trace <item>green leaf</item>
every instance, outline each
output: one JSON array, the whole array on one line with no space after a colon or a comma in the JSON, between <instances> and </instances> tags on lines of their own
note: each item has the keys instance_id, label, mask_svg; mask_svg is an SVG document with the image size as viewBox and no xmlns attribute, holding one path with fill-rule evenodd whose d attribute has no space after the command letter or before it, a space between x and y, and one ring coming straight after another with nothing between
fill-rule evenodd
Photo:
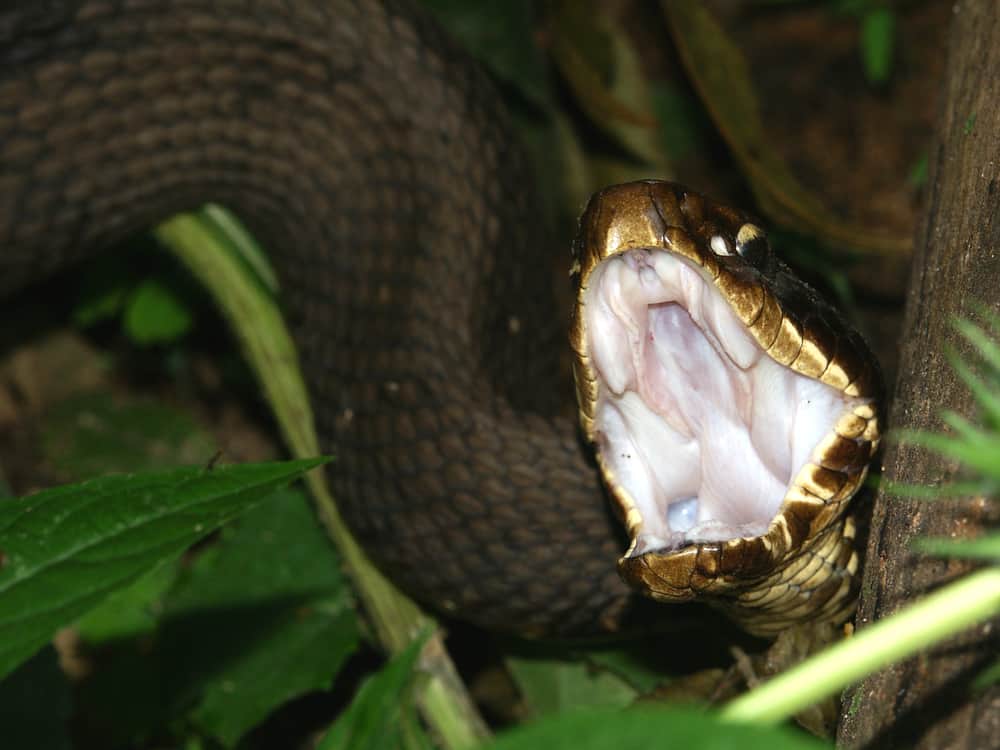
<instances>
[{"instance_id":1,"label":"green leaf","mask_svg":"<svg viewBox=\"0 0 1000 750\"><path fill-rule=\"evenodd\" d=\"M862 55L866 76L871 83L883 84L889 79L895 40L895 16L888 8L877 8L866 12L862 20L861 39Z\"/></svg>"},{"instance_id":2,"label":"green leaf","mask_svg":"<svg viewBox=\"0 0 1000 750\"><path fill-rule=\"evenodd\" d=\"M1000 427L1000 389L995 390L989 386L958 356L950 352L947 355L950 364L958 376L969 389L983 413L984 420L989 424Z\"/></svg>"},{"instance_id":3,"label":"green leaf","mask_svg":"<svg viewBox=\"0 0 1000 750\"><path fill-rule=\"evenodd\" d=\"M992 484L979 480L964 482L952 482L937 486L929 486L884 480L886 491L898 497L908 497L920 500L932 500L965 497L977 494L991 494Z\"/></svg>"},{"instance_id":4,"label":"green leaf","mask_svg":"<svg viewBox=\"0 0 1000 750\"><path fill-rule=\"evenodd\" d=\"M964 558L990 559L1000 561L1000 533L991 533L978 538L961 540L957 539L935 538L928 538L915 540L915 546L919 549L934 555Z\"/></svg>"},{"instance_id":5,"label":"green leaf","mask_svg":"<svg viewBox=\"0 0 1000 750\"><path fill-rule=\"evenodd\" d=\"M183 465L206 464L216 451L216 441L191 415L175 407L149 400L118 396L106 391L99 391L69 398L58 403L43 416L40 428L43 451L48 462L55 467L62 479L69 481L120 471L140 472Z\"/></svg>"},{"instance_id":6,"label":"green leaf","mask_svg":"<svg viewBox=\"0 0 1000 750\"><path fill-rule=\"evenodd\" d=\"M155 279L148 279L140 284L128 298L123 324L125 331L132 340L140 344L160 344L177 340L190 329L192 322L192 315L187 306L168 286Z\"/></svg>"},{"instance_id":7,"label":"green leaf","mask_svg":"<svg viewBox=\"0 0 1000 750\"><path fill-rule=\"evenodd\" d=\"M956 412L947 409L940 412L940 416L943 422L955 432L960 440L970 445L988 445L992 439L992 435L977 428L968 420Z\"/></svg>"},{"instance_id":8,"label":"green leaf","mask_svg":"<svg viewBox=\"0 0 1000 750\"><path fill-rule=\"evenodd\" d=\"M727 723L701 711L675 708L655 709L642 707L625 710L596 710L560 714L505 733L488 746L489 750L524 750L540 748L547 750L646 750L652 748L690 748L700 750L744 750L748 748L767 748L771 750L813 750L832 747L792 730Z\"/></svg>"},{"instance_id":9,"label":"green leaf","mask_svg":"<svg viewBox=\"0 0 1000 750\"><path fill-rule=\"evenodd\" d=\"M639 695L635 688L616 674L594 668L580 661L533 658L509 658L507 665L533 715L541 716L577 709L604 707L623 707L633 703Z\"/></svg>"},{"instance_id":10,"label":"green leaf","mask_svg":"<svg viewBox=\"0 0 1000 750\"><path fill-rule=\"evenodd\" d=\"M128 292L128 285L120 279L103 279L90 286L85 287L81 293L81 298L74 308L72 314L74 323L81 327L87 327L116 316L124 307Z\"/></svg>"},{"instance_id":11,"label":"green leaf","mask_svg":"<svg viewBox=\"0 0 1000 750\"><path fill-rule=\"evenodd\" d=\"M1000 345L990 337L987 333L970 321L962 318L954 318L952 322L961 334L965 338L974 346L980 355L992 369L1000 372Z\"/></svg>"},{"instance_id":12,"label":"green leaf","mask_svg":"<svg viewBox=\"0 0 1000 750\"><path fill-rule=\"evenodd\" d=\"M983 433L975 441L959 440L954 436L914 430L898 430L897 439L927 448L944 456L955 459L963 463L967 469L977 471L985 477L1000 481L1000 435L993 433Z\"/></svg>"},{"instance_id":13,"label":"green leaf","mask_svg":"<svg viewBox=\"0 0 1000 750\"><path fill-rule=\"evenodd\" d=\"M43 750L69 750L73 747L69 733L69 723L73 710L72 688L61 670L55 650L50 647L41 651L0 682L0 723L3 747L9 750L28 748Z\"/></svg>"},{"instance_id":14,"label":"green leaf","mask_svg":"<svg viewBox=\"0 0 1000 750\"><path fill-rule=\"evenodd\" d=\"M401 703L405 692L412 683L418 658L427 639L425 634L417 638L376 674L366 679L357 692L347 710L343 712L319 744L316 750L383 750L399 741Z\"/></svg>"},{"instance_id":15,"label":"green leaf","mask_svg":"<svg viewBox=\"0 0 1000 750\"><path fill-rule=\"evenodd\" d=\"M113 593L103 602L83 616L75 625L81 640L94 645L136 637L154 631L162 605L162 599L177 578L179 567L176 561L168 561L139 578L131 585Z\"/></svg>"},{"instance_id":16,"label":"green leaf","mask_svg":"<svg viewBox=\"0 0 1000 750\"><path fill-rule=\"evenodd\" d=\"M231 251L235 257L239 258L251 272L254 279L259 282L268 293L274 295L279 291L279 280L265 252L239 219L222 206L207 204L198 213L205 223L207 229L213 230L219 243Z\"/></svg>"},{"instance_id":17,"label":"green leaf","mask_svg":"<svg viewBox=\"0 0 1000 750\"><path fill-rule=\"evenodd\" d=\"M246 513L217 546L216 553L197 566L167 600L164 635L196 670L201 697L193 718L205 730L228 748L279 705L309 691L329 688L345 659L356 649L359 635L348 587L340 570L340 559L318 524L304 493L290 489L277 492L277 498ZM171 623L215 623L215 628L184 628L171 634ZM255 617L225 616L254 611Z\"/></svg>"},{"instance_id":18,"label":"green leaf","mask_svg":"<svg viewBox=\"0 0 1000 750\"><path fill-rule=\"evenodd\" d=\"M172 556L326 459L234 466L211 471L192 468L142 475L108 477L49 490L0 505L0 549L4 565L0 573L0 678L8 673L48 641L57 628L75 620L113 592L131 584L138 577Z\"/></svg>"},{"instance_id":19,"label":"green leaf","mask_svg":"<svg viewBox=\"0 0 1000 750\"><path fill-rule=\"evenodd\" d=\"M272 295L262 293L261 285L248 277L245 264L235 263L233 256L220 245L216 229L207 228L203 219L189 214L176 216L155 229L155 234L209 291L229 322L257 378L262 385L285 439L295 455L308 456L318 453L313 419L294 344ZM335 506L320 472L310 472L306 476L325 526L340 551L366 609L375 635L386 648L395 651L406 647L415 632L434 623L374 568L348 530ZM442 741L452 746L471 746L478 737L485 735L485 728L469 710L463 689L443 649L432 657L435 669L420 697L422 714Z\"/></svg>"}]
</instances>

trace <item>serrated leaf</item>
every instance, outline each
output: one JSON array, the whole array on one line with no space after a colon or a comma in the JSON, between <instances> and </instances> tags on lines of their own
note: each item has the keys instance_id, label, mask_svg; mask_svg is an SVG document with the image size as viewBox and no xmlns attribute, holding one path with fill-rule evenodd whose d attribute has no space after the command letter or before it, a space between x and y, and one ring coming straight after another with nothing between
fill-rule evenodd
<instances>
[{"instance_id":1,"label":"serrated leaf","mask_svg":"<svg viewBox=\"0 0 1000 750\"><path fill-rule=\"evenodd\" d=\"M771 750L814 750L833 747L792 730L725 723L709 714L698 710L634 708L627 710L596 710L560 714L505 733L486 747L490 750L534 750L541 747L547 750L642 750L661 747L680 748L696 748L700 750L744 750L748 748L767 748Z\"/></svg>"},{"instance_id":2,"label":"serrated leaf","mask_svg":"<svg viewBox=\"0 0 1000 750\"><path fill-rule=\"evenodd\" d=\"M129 585L146 571L180 553L187 546L325 460L308 460L226 467L213 471L191 468L141 475L108 477L49 490L0 505L0 550L3 567L0 571L0 678L8 673L48 641L57 628L75 620L113 592Z\"/></svg>"},{"instance_id":3,"label":"serrated leaf","mask_svg":"<svg viewBox=\"0 0 1000 750\"><path fill-rule=\"evenodd\" d=\"M201 697L193 715L196 723L226 746L233 746L239 738L281 704L307 692L329 688L345 659L355 650L359 637L356 618L338 556L318 524L305 494L291 489L278 492L275 499L246 513L216 548L216 553L194 569L167 600L164 633L187 664L193 665ZM207 612L259 611L256 618L218 616L216 628L201 628L196 632L171 634L171 623L190 619L208 623Z\"/></svg>"},{"instance_id":4,"label":"serrated leaf","mask_svg":"<svg viewBox=\"0 0 1000 750\"><path fill-rule=\"evenodd\" d=\"M123 323L126 334L135 342L141 344L155 344L171 342L179 338L190 329L192 322L192 315L187 306L169 287L156 279L147 279L136 288L127 300Z\"/></svg>"},{"instance_id":5,"label":"serrated leaf","mask_svg":"<svg viewBox=\"0 0 1000 750\"><path fill-rule=\"evenodd\" d=\"M401 702L414 677L418 658L427 639L426 634L417 638L376 674L366 679L359 689L347 710L343 712L318 745L316 750L383 750L394 745L399 738Z\"/></svg>"}]
</instances>

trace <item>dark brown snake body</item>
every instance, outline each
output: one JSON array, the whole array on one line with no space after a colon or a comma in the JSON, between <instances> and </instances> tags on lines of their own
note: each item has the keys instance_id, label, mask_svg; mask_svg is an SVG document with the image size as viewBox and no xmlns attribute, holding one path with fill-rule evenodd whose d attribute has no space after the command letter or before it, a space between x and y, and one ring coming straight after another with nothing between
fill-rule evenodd
<instances>
[{"instance_id":1,"label":"dark brown snake body","mask_svg":"<svg viewBox=\"0 0 1000 750\"><path fill-rule=\"evenodd\" d=\"M524 633L577 633L616 629L642 604L614 569L627 541L604 496L573 420L560 416L555 360L565 340L564 320L550 311L546 256L537 254L528 175L489 80L408 3L319 0L46 0L0 5L0 289L14 290L179 211L213 200L235 210L273 255L325 451L337 457L330 470L334 493L355 535L396 582L420 599L478 624Z\"/></svg>"}]
</instances>

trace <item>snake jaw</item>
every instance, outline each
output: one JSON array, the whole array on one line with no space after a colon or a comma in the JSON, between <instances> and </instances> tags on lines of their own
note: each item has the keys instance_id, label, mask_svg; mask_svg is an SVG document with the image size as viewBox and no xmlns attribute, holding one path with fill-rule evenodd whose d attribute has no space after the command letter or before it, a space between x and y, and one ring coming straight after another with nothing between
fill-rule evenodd
<instances>
[{"instance_id":1,"label":"snake jaw","mask_svg":"<svg viewBox=\"0 0 1000 750\"><path fill-rule=\"evenodd\" d=\"M795 611L838 618L853 601L853 569L857 565L845 512L878 443L878 421L872 404L873 378L854 348L836 346L841 342L856 344L849 329L832 331L796 308L818 303L804 284L774 289L766 272L780 276L782 267L771 260L763 232L742 215L668 183L646 182L617 186L595 196L584 215L577 250L581 281L571 338L577 356L574 368L584 434L596 444L598 465L632 540L618 567L624 578L646 595L669 602L716 596L751 631L767 635L781 628Z\"/></svg>"},{"instance_id":2,"label":"snake jaw","mask_svg":"<svg viewBox=\"0 0 1000 750\"><path fill-rule=\"evenodd\" d=\"M797 469L808 462L814 447L831 431L836 420L856 401L823 383L802 376L768 357L702 271L666 249L631 249L605 260L591 275L586 302L592 359L601 387L595 412L595 438L608 483L626 512L634 510L631 530L635 537L630 557L653 551L670 552L690 544L763 536L776 515Z\"/></svg>"}]
</instances>

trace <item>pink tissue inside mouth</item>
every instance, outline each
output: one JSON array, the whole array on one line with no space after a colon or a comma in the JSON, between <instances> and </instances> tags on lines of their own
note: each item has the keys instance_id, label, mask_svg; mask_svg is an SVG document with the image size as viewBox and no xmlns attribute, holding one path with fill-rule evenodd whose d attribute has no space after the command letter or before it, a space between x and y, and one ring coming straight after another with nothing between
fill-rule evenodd
<instances>
[{"instance_id":1,"label":"pink tissue inside mouth","mask_svg":"<svg viewBox=\"0 0 1000 750\"><path fill-rule=\"evenodd\" d=\"M771 359L756 342L710 280L687 261L664 250L632 250L604 261L590 276L585 310L590 352L600 383L594 424L603 461L640 512L642 524L636 549L676 548L692 542L717 541L762 535L779 509L792 480L851 402L832 387L797 373Z\"/></svg>"}]
</instances>

